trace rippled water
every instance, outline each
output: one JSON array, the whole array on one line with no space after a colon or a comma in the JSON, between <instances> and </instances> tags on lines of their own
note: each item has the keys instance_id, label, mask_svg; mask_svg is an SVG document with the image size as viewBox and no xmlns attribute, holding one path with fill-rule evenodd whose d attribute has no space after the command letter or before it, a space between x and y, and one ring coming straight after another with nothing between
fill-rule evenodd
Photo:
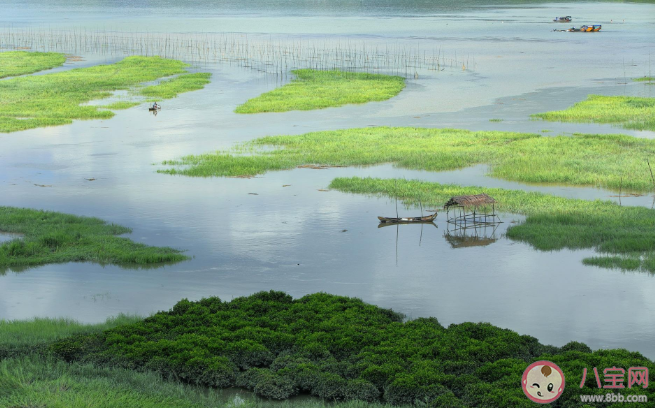
<instances>
[{"instance_id":1,"label":"rippled water","mask_svg":"<svg viewBox=\"0 0 655 408\"><path fill-rule=\"evenodd\" d=\"M251 179L173 177L154 172L162 160L224 148L259 136L367 126L416 126L536 132L549 131L543 135L584 133L622 133L652 139L653 132L628 131L607 125L554 123L531 120L529 114L567 107L591 94L652 96L655 87L628 80L649 73L655 30L652 5L597 3L487 5L411 2L401 8L390 2L312 2L312 8L299 8L297 2L259 2L246 6L231 1L216 9L212 2L157 2L114 2L108 7L95 2L67 2L29 3L1 0L0 30L19 27L163 33L246 33L256 41L303 41L321 47L350 41L375 46L420 47L471 62L468 67L421 72L399 96L388 101L309 112L244 115L232 114L235 106L281 84L278 77L215 61L194 62L194 70L212 72L212 82L206 88L162 103L162 111L156 118L140 107L123 111L107 121L78 121L71 125L0 135L0 205L38 208L97 217L133 228L130 238L141 243L179 247L195 258L190 261L155 269L131 269L80 263L52 265L0 275L0 318L19 319L35 316L67 316L94 323L119 312L147 313L170 308L177 300L215 295L226 299L268 289L284 290L296 297L319 291L351 296L413 316L435 316L444 324L466 321L487 321L559 346L576 339L593 347L625 347L655 358L654 276L585 266L580 262L594 251L539 252L503 237L504 230L520 217L505 214L497 231L478 232L489 239L486 246L453 247L443 213L438 216L436 226L377 227L377 215L395 215L395 201L324 190L335 176L403 177L463 184L541 191L568 197L617 200L614 193L599 189L527 185L488 178L485 166L440 173L403 170L387 165L364 168L302 169L270 173ZM549 22L557 15L573 15L575 24L603 23L603 31L590 34L552 32L563 26ZM62 69L112 62L122 57L97 51ZM653 197L623 198L623 205L652 206ZM419 210L399 208L402 214L413 215Z\"/></svg>"}]
</instances>

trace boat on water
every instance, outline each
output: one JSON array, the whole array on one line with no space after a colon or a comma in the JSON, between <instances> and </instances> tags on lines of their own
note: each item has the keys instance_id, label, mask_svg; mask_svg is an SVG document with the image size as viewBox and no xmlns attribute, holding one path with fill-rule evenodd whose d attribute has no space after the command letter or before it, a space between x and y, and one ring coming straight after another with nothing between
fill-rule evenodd
<instances>
[{"instance_id":1,"label":"boat on water","mask_svg":"<svg viewBox=\"0 0 655 408\"><path fill-rule=\"evenodd\" d=\"M565 31L572 32L596 32L601 30L602 25L584 25L579 28L577 28L573 27Z\"/></svg>"},{"instance_id":2,"label":"boat on water","mask_svg":"<svg viewBox=\"0 0 655 408\"><path fill-rule=\"evenodd\" d=\"M557 17L552 21L557 22L570 22L572 21L572 17L570 16L567 16L563 17Z\"/></svg>"},{"instance_id":3,"label":"boat on water","mask_svg":"<svg viewBox=\"0 0 655 408\"><path fill-rule=\"evenodd\" d=\"M435 213L427 216L419 217L386 217L378 216L380 223L394 223L398 224L413 223L432 223L436 218L438 213L436 211Z\"/></svg>"}]
</instances>

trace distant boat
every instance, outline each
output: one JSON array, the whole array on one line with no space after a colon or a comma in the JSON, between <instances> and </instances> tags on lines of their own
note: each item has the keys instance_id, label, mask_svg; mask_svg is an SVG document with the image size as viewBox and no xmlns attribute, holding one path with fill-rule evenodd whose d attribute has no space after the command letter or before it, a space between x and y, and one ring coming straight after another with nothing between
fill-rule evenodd
<instances>
[{"instance_id":1,"label":"distant boat","mask_svg":"<svg viewBox=\"0 0 655 408\"><path fill-rule=\"evenodd\" d=\"M557 17L552 21L557 22L570 22L572 21L572 17L570 16L567 16L563 17Z\"/></svg>"},{"instance_id":2,"label":"distant boat","mask_svg":"<svg viewBox=\"0 0 655 408\"><path fill-rule=\"evenodd\" d=\"M596 32L601 30L602 25L584 25L579 28L577 28L573 27L565 31L572 32Z\"/></svg>"},{"instance_id":3,"label":"distant boat","mask_svg":"<svg viewBox=\"0 0 655 408\"><path fill-rule=\"evenodd\" d=\"M380 223L395 223L399 224L410 223L429 223L433 222L436 218L438 213L436 211L434 214L422 217L386 217L378 216Z\"/></svg>"}]
</instances>

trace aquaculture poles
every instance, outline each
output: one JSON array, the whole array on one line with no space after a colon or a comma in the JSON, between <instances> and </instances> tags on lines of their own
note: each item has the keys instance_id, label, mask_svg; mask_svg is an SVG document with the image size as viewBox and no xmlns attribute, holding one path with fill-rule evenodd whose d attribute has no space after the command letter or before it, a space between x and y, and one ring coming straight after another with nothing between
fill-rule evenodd
<instances>
[{"instance_id":1,"label":"aquaculture poles","mask_svg":"<svg viewBox=\"0 0 655 408\"><path fill-rule=\"evenodd\" d=\"M235 65L284 78L290 70L308 68L323 70L332 68L352 72L367 72L390 73L416 79L423 75L417 71L424 69L441 71L446 67L469 66L469 57L462 61L457 61L457 54L447 59L441 48L435 49L430 57L417 43L407 42L394 46L387 43L368 41L342 43L310 41L291 39L253 37L222 33L210 34L184 34L94 31L58 29L17 29L11 28L0 31L0 45L16 48L24 46L45 51L59 51L69 53L96 53L117 56L142 55L156 55L193 62L206 63L210 60Z\"/></svg>"}]
</instances>

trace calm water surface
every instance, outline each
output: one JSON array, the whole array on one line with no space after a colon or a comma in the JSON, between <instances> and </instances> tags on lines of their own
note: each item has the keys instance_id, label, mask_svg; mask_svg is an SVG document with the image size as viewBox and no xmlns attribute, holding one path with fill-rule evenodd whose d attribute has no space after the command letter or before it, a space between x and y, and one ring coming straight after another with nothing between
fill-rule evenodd
<instances>
[{"instance_id":1,"label":"calm water surface","mask_svg":"<svg viewBox=\"0 0 655 408\"><path fill-rule=\"evenodd\" d=\"M37 208L97 217L133 228L130 239L152 245L166 245L186 250L193 260L154 269L131 269L82 263L51 265L0 275L0 319L22 319L37 316L66 316L93 323L120 312L145 314L168 309L180 299L218 296L226 300L261 290L283 290L296 297L319 291L351 296L416 317L435 316L444 324L484 320L559 346L576 339L596 348L625 347L655 358L655 280L652 275L582 266L581 259L593 255L593 250L542 252L504 238L505 229L523 218L506 213L498 230L480 231L488 246L455 247L442 213L435 226L410 226L396 227L377 228L377 215L395 215L395 201L324 190L335 177L363 176L416 178L441 182L541 191L568 197L617 200L602 189L527 185L488 178L486 166L439 173L404 170L385 165L366 168L306 169L270 173L251 179L173 177L154 173L162 160L224 148L264 135L301 134L309 131L385 125L539 132L545 135L584 133L620 133L653 139L654 133L630 131L606 125L554 123L530 120L531 113L565 108L591 94L653 96L655 87L628 80L649 74L655 35L655 6L640 4L584 3L539 4L533 3L425 2L358 1L306 2L211 2L102 2L78 1L24 2L1 0L0 30L102 30L117 33L248 35L253 41L302 42L319 47L353 43L376 47L435 49L468 65L447 67L442 71L422 70L399 96L385 102L321 110L243 116L232 113L237 104L280 85L288 79L214 61L193 61L193 70L212 72L212 82L205 89L162 102L163 111L154 118L142 106L120 112L107 121L78 121L71 125L0 135L0 205ZM549 22L558 15L573 15L575 25L602 23L603 31L591 34L552 32L564 26ZM122 56L97 50L58 70L118 61ZM623 198L623 205L652 206L653 197ZM411 216L419 210L401 208L400 212Z\"/></svg>"}]
</instances>

